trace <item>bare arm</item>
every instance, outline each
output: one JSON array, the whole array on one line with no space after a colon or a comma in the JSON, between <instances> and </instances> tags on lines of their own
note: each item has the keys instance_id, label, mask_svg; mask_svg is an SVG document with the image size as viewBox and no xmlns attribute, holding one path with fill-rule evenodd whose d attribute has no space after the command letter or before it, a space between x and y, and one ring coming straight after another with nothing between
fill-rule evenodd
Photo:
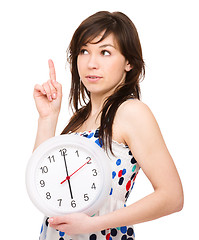
<instances>
[{"instance_id":1,"label":"bare arm","mask_svg":"<svg viewBox=\"0 0 199 240\"><path fill-rule=\"evenodd\" d=\"M116 120L116 124L121 125L119 129L121 129L123 138L130 148L135 158L138 162L142 169L154 188L154 192L151 194L123 209L114 212L105 216L100 217L100 222L103 223L103 227L109 227L135 224L148 221L153 220L172 213L181 210L183 206L183 192L181 182L172 158L166 146L158 125L153 115L148 107L144 104L138 101L128 101L118 112L118 116Z\"/></svg>"},{"instance_id":2,"label":"bare arm","mask_svg":"<svg viewBox=\"0 0 199 240\"><path fill-rule=\"evenodd\" d=\"M36 106L39 114L38 125L37 133L34 148L34 150L43 142L49 138L54 136L55 135L56 127L60 110L62 97L62 86L56 80L56 75L54 65L52 60L48 60L49 66L49 71L50 79L42 85L36 84L34 88L34 92L33 94Z\"/></svg>"}]
</instances>

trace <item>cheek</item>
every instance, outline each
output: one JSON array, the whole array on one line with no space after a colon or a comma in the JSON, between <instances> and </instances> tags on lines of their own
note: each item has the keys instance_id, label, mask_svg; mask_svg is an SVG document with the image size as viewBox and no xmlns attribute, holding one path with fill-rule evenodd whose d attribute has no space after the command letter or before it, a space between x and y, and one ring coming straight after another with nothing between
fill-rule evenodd
<instances>
[{"instance_id":1,"label":"cheek","mask_svg":"<svg viewBox=\"0 0 199 240\"><path fill-rule=\"evenodd\" d=\"M114 76L120 78L124 75L125 71L125 65L124 61L113 61L115 62L110 62L110 63L105 65L106 71L110 76Z\"/></svg>"}]
</instances>

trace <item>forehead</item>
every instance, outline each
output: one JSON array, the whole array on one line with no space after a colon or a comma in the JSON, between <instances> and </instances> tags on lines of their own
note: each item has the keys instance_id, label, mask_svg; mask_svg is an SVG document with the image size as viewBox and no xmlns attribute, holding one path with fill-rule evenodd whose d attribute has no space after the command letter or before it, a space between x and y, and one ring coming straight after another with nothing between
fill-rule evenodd
<instances>
[{"instance_id":1,"label":"forehead","mask_svg":"<svg viewBox=\"0 0 199 240\"><path fill-rule=\"evenodd\" d=\"M115 37L113 33L111 33L107 36L104 38L103 39L104 33L99 34L97 37L96 37L90 41L87 41L84 45L88 46L91 45L97 45L95 46L99 47L103 45L111 45L116 48L118 48L118 45Z\"/></svg>"}]
</instances>

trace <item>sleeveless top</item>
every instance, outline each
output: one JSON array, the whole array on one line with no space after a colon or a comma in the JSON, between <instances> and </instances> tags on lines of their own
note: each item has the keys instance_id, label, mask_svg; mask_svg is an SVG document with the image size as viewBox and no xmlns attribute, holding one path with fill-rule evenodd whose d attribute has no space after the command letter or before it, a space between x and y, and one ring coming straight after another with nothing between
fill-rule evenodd
<instances>
[{"instance_id":1,"label":"sleeveless top","mask_svg":"<svg viewBox=\"0 0 199 240\"><path fill-rule=\"evenodd\" d=\"M128 146L117 142L113 140L112 143L112 148L114 155L108 152L108 157L110 158L112 173L112 184L110 193L108 198L104 205L101 208L95 215L96 216L104 215L113 211L119 209L126 207L126 202L133 187L135 182L135 179L138 173L140 168L137 162L133 156ZM40 236L39 240L120 240L134 240L135 238L134 230L133 226L123 226L115 228L108 229L98 232L87 234L82 234L70 236L67 233L56 230L48 226L48 218L44 217L43 223L41 229ZM76 134L88 138L96 143L100 147L101 147L99 139L99 130L95 130L91 131L87 131L79 133L69 133L72 134Z\"/></svg>"}]
</instances>

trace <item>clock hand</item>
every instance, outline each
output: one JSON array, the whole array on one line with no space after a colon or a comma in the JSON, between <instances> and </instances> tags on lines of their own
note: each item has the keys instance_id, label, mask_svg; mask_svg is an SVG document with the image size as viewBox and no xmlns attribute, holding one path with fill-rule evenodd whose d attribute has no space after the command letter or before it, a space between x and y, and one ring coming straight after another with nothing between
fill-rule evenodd
<instances>
[{"instance_id":1,"label":"clock hand","mask_svg":"<svg viewBox=\"0 0 199 240\"><path fill-rule=\"evenodd\" d=\"M69 176L66 162L65 155L66 154L63 154L64 158L64 161L66 170L67 178ZM72 191L71 187L70 180L68 180L68 183L71 196L71 199L73 199Z\"/></svg>"},{"instance_id":2,"label":"clock hand","mask_svg":"<svg viewBox=\"0 0 199 240\"><path fill-rule=\"evenodd\" d=\"M69 176L67 175L66 179L61 182L60 184L62 184L66 181L68 180L69 181L72 175L73 175L77 172L89 162L91 161L91 159L85 163L79 168Z\"/></svg>"}]
</instances>

